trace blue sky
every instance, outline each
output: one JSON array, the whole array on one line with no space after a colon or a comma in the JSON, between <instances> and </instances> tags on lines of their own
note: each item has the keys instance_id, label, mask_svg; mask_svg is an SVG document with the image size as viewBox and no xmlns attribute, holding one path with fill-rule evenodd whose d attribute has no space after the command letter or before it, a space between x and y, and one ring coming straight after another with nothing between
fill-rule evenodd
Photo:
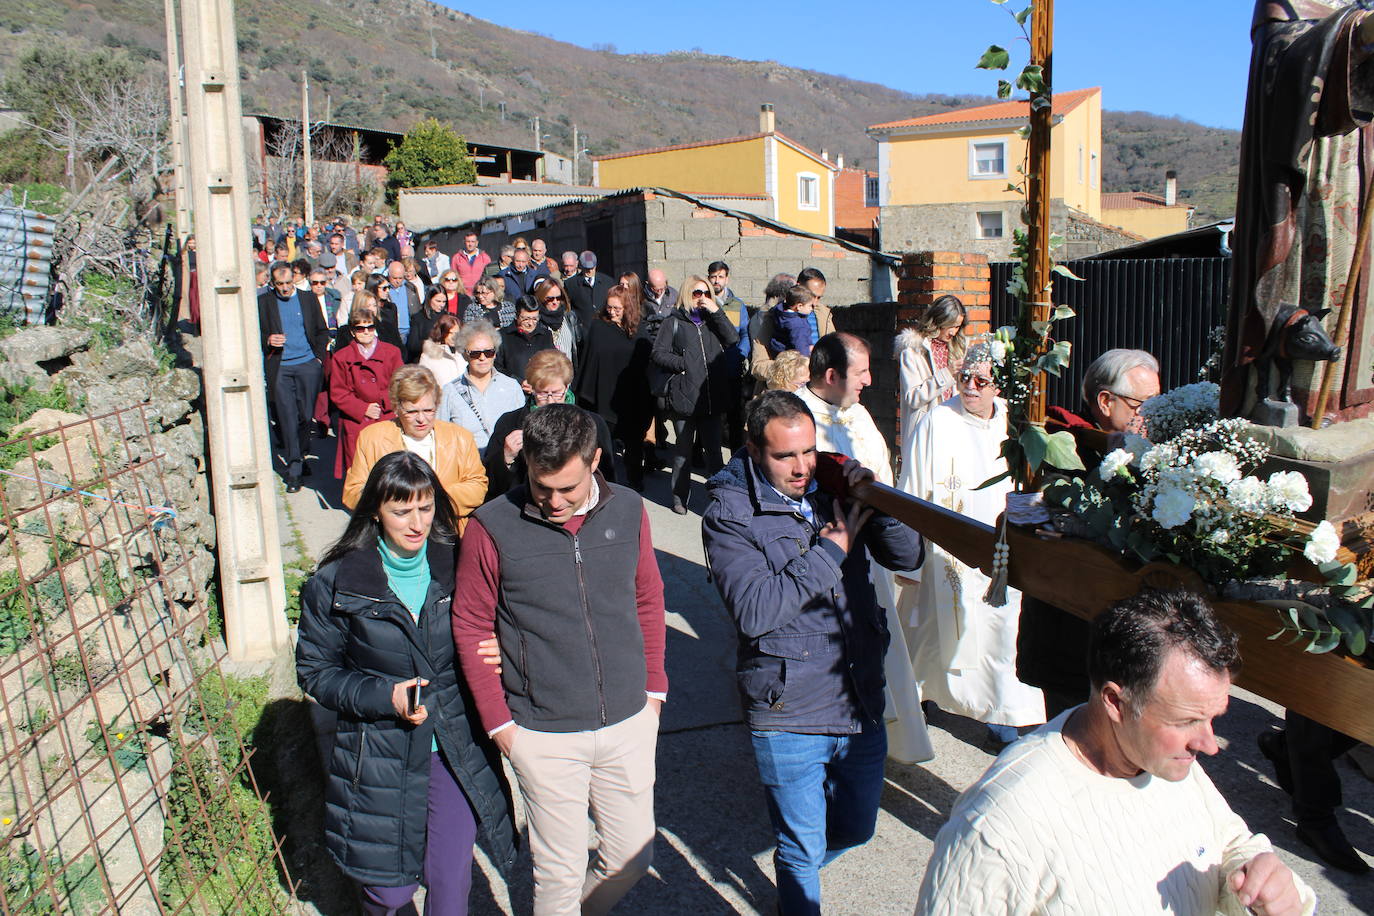
<instances>
[{"instance_id":1,"label":"blue sky","mask_svg":"<svg viewBox=\"0 0 1374 916\"><path fill-rule=\"evenodd\" d=\"M613 44L620 52L660 52L697 48L710 53L782 63L875 82L914 93L994 93L997 78L972 66L989 43L1001 44L1023 63L1028 51L1007 11L1025 4L1014 0L1002 8L988 0L907 0L878 4L796 0L787 3L746 0L698 0L688 3L631 3L602 0L440 0L448 6L505 26L535 30L578 45ZM1211 126L1241 128L1249 50L1250 0L1155 0L1149 4L1119 0L1057 0L1054 85L1061 90L1100 84L1105 108L1183 117Z\"/></svg>"}]
</instances>

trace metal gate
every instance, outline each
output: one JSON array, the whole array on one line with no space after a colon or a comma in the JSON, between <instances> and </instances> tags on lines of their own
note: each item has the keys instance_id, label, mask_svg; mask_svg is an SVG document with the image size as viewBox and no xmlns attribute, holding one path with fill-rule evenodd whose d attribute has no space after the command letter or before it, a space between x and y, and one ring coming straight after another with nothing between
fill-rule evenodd
<instances>
[{"instance_id":1,"label":"metal gate","mask_svg":"<svg viewBox=\"0 0 1374 916\"><path fill-rule=\"evenodd\" d=\"M1079 390L1085 369L1100 353L1113 348L1134 348L1148 351L1159 359L1163 391L1198 380L1198 371L1212 355L1212 330L1225 324L1229 297L1230 261L1229 257L1132 260L1079 260L1067 265L1082 281L1055 276L1052 302L1073 307L1077 317L1056 323L1053 334L1073 343L1071 366L1058 378L1050 378L1047 393L1050 404L1076 409L1082 400ZM1017 301L1005 291L1014 264L1005 262L991 264L991 306L993 327L1013 323Z\"/></svg>"}]
</instances>

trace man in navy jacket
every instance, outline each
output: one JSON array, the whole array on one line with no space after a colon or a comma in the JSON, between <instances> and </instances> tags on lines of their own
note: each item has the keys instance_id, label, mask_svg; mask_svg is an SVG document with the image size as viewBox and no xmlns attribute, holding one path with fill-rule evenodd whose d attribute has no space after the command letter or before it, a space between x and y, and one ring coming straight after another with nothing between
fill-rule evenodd
<instances>
[{"instance_id":1,"label":"man in navy jacket","mask_svg":"<svg viewBox=\"0 0 1374 916\"><path fill-rule=\"evenodd\" d=\"M869 575L870 555L888 570L912 570L921 564L923 549L918 536L899 522L857 502L848 505L816 485L816 425L805 403L791 392L768 391L750 403L746 416L747 444L708 484L711 499L703 518L703 538L713 578L738 629L737 679L776 836L775 867L782 915L820 913L819 869L846 849L864 843L872 836L882 788L886 744L883 667L889 636ZM848 487L873 478L873 472L850 459L843 466Z\"/></svg>"}]
</instances>

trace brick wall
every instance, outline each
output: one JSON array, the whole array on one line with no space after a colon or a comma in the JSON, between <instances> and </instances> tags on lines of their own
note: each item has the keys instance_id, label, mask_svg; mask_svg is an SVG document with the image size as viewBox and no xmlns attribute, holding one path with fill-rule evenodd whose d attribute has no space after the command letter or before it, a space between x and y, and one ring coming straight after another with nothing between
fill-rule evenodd
<instances>
[{"instance_id":1,"label":"brick wall","mask_svg":"<svg viewBox=\"0 0 1374 916\"><path fill-rule=\"evenodd\" d=\"M949 251L924 251L905 254L902 260L902 275L898 284L898 300L902 307L897 312L898 329L914 324L929 305L942 295L950 294L959 298L968 311L969 320L966 332L970 337L991 331L990 295L990 270L987 255Z\"/></svg>"}]
</instances>

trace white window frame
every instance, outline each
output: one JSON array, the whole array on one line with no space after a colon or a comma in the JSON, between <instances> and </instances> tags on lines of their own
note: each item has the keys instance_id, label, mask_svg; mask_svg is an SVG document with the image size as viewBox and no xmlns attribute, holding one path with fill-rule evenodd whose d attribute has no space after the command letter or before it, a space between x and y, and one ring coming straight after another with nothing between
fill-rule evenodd
<instances>
[{"instance_id":1,"label":"white window frame","mask_svg":"<svg viewBox=\"0 0 1374 916\"><path fill-rule=\"evenodd\" d=\"M993 211L977 211L974 215L974 238L980 240L1000 240L1006 237L1006 221L1004 212L1000 210ZM998 218L998 227L996 235L986 234L982 217L994 215Z\"/></svg>"},{"instance_id":2,"label":"white window frame","mask_svg":"<svg viewBox=\"0 0 1374 916\"><path fill-rule=\"evenodd\" d=\"M880 196L880 180L878 176L865 176L864 181L864 207L875 207L879 206Z\"/></svg>"},{"instance_id":3,"label":"white window frame","mask_svg":"<svg viewBox=\"0 0 1374 916\"><path fill-rule=\"evenodd\" d=\"M817 173L809 172L798 172L797 177L797 205L799 210L806 211L820 211L820 177ZM810 203L807 202L807 195L803 192L808 181L812 183L813 192Z\"/></svg>"},{"instance_id":4,"label":"white window frame","mask_svg":"<svg viewBox=\"0 0 1374 916\"><path fill-rule=\"evenodd\" d=\"M1097 152L1090 153L1090 173L1091 187L1095 188L1099 187L1100 169L1099 156Z\"/></svg>"},{"instance_id":5,"label":"white window frame","mask_svg":"<svg viewBox=\"0 0 1374 916\"><path fill-rule=\"evenodd\" d=\"M1008 143L1006 139L993 139L982 138L968 140L968 159L969 179L974 180L1006 180L1008 174L1007 167ZM979 172L978 167L978 158L977 154L980 147L991 147L1000 146L1002 170L997 172Z\"/></svg>"}]
</instances>

